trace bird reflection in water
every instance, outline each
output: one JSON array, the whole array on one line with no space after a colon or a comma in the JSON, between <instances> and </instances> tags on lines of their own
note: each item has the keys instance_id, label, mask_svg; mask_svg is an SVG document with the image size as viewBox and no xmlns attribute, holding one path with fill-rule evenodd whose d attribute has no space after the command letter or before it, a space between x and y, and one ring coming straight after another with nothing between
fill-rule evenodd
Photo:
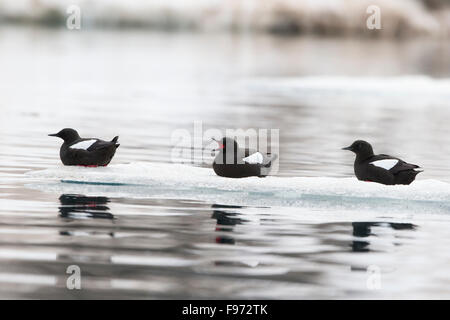
<instances>
[{"instance_id":1,"label":"bird reflection in water","mask_svg":"<svg viewBox=\"0 0 450 320\"><path fill-rule=\"evenodd\" d=\"M241 224L247 220L236 217L240 214L234 210L242 208L242 206L235 206L214 204L212 205L213 213L211 218L217 220L216 229L214 229L218 232L232 232L235 225ZM235 240L232 236L221 235L216 237L216 243L227 244L235 244Z\"/></svg>"},{"instance_id":2,"label":"bird reflection in water","mask_svg":"<svg viewBox=\"0 0 450 320\"><path fill-rule=\"evenodd\" d=\"M372 232L372 227L381 227L390 228L394 230L415 230L417 226L413 224L409 223L399 223L377 222L352 222L353 232L353 236L360 238L367 238L370 236L376 236L376 234ZM370 242L365 240L353 240L351 244L352 250L354 252L367 252L371 251L370 247Z\"/></svg>"},{"instance_id":3,"label":"bird reflection in water","mask_svg":"<svg viewBox=\"0 0 450 320\"><path fill-rule=\"evenodd\" d=\"M80 195L70 194L62 194L59 199L61 205L59 208L60 217L71 219L106 219L113 220L114 216L109 212L110 208L106 205L111 201L106 197L96 197Z\"/></svg>"},{"instance_id":4,"label":"bird reflection in water","mask_svg":"<svg viewBox=\"0 0 450 320\"><path fill-rule=\"evenodd\" d=\"M215 231L222 233L214 238L217 244L223 244L234 245L236 242L235 238L231 236L233 233L235 226L242 224L248 221L244 219L239 218L240 213L236 211L244 207L239 206L212 204L213 212L211 218L217 220ZM214 266L219 267L224 267L253 268L259 265L259 261L242 261L242 259L225 259L221 260L214 260ZM221 234L224 232L229 234Z\"/></svg>"}]
</instances>

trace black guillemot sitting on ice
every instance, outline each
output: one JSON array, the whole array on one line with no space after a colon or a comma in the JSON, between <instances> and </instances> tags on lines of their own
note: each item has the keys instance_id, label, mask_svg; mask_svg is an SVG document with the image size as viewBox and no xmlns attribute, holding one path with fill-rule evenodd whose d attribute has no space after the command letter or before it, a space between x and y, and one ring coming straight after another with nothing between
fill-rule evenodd
<instances>
[{"instance_id":1,"label":"black guillemot sitting on ice","mask_svg":"<svg viewBox=\"0 0 450 320\"><path fill-rule=\"evenodd\" d=\"M407 163L401 159L384 154L374 155L372 147L368 142L361 140L357 140L350 146L342 149L352 151L357 155L354 164L354 171L356 176L359 180L375 182L387 185L401 184L406 185L410 184L415 178L417 174L423 171L419 166Z\"/></svg>"},{"instance_id":2,"label":"black guillemot sitting on ice","mask_svg":"<svg viewBox=\"0 0 450 320\"><path fill-rule=\"evenodd\" d=\"M55 134L48 135L58 137L64 140L64 142L60 150L60 158L64 165L74 165L94 167L101 166L107 166L110 162L120 144L117 143L118 139L118 136L114 137L111 141L105 141L95 138L81 138L75 129L66 128Z\"/></svg>"},{"instance_id":3,"label":"black guillemot sitting on ice","mask_svg":"<svg viewBox=\"0 0 450 320\"><path fill-rule=\"evenodd\" d=\"M219 151L213 163L213 169L216 174L223 177L235 178L252 177L250 176L264 177L269 174L272 164L277 158L277 154L264 154L258 151L240 148L237 142L233 139L224 137L220 141L216 141L219 145L219 147L213 151Z\"/></svg>"}]
</instances>

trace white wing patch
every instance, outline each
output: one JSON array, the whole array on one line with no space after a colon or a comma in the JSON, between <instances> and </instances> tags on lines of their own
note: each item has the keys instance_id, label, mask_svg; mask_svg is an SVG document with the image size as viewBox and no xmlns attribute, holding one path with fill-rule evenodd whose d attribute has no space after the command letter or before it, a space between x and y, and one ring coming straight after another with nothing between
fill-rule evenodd
<instances>
[{"instance_id":1,"label":"white wing patch","mask_svg":"<svg viewBox=\"0 0 450 320\"><path fill-rule=\"evenodd\" d=\"M262 164L263 162L263 155L259 152L255 152L257 153L252 154L249 156L243 159L246 163L253 164Z\"/></svg>"},{"instance_id":2,"label":"white wing patch","mask_svg":"<svg viewBox=\"0 0 450 320\"><path fill-rule=\"evenodd\" d=\"M72 149L79 149L86 150L92 145L96 142L98 141L96 140L85 140L87 141L82 141L75 144L69 147Z\"/></svg>"},{"instance_id":3,"label":"white wing patch","mask_svg":"<svg viewBox=\"0 0 450 320\"><path fill-rule=\"evenodd\" d=\"M382 160L379 160L371 162L370 164L384 169L389 170L395 166L395 165L400 161L396 159L386 159Z\"/></svg>"}]
</instances>

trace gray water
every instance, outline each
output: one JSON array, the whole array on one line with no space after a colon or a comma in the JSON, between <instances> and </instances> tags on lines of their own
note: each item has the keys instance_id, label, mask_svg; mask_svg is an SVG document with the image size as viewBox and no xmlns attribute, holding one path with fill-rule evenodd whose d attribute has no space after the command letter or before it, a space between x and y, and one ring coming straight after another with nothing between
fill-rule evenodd
<instances>
[{"instance_id":1,"label":"gray water","mask_svg":"<svg viewBox=\"0 0 450 320\"><path fill-rule=\"evenodd\" d=\"M33 187L29 172L59 166L59 141L46 135L65 127L74 127L84 136L96 136L106 139L120 134L120 147L111 165L137 162L154 163L189 162L189 159L173 159L171 134L179 128L192 132L194 122L202 121L203 128L280 129L280 141L273 143L280 153L280 169L276 176L351 177L353 156L339 149L359 138L370 140L377 152L390 153L426 168L418 178L450 182L450 146L448 142L450 111L450 45L439 41L419 40L401 42L238 35L101 31L72 32L55 30L1 27L0 36L0 298L199 298L203 299L228 298L301 299L324 298L450 298L449 255L450 198L439 202L424 202L421 211L408 211L408 201L396 202L395 210L386 205L382 210L361 210L361 206L342 201L332 206L321 206L322 198L313 199L318 206L251 206L196 200L182 194L174 198L109 196L103 192L96 194L95 186L77 186L75 195ZM81 268L81 290L66 289L67 267L75 264ZM208 167L207 162L192 165Z\"/></svg>"}]
</instances>

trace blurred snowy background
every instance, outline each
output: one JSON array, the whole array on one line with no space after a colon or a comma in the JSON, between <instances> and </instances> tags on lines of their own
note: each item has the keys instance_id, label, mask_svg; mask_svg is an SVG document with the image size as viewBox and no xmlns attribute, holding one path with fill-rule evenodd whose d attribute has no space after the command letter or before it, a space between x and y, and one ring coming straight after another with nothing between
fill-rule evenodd
<instances>
[{"instance_id":1,"label":"blurred snowy background","mask_svg":"<svg viewBox=\"0 0 450 320\"><path fill-rule=\"evenodd\" d=\"M450 0L301 0L200 0L125 0L1 0L0 5L0 22L12 24L38 24L50 26L65 26L68 5L77 5L82 9L83 28L105 27L130 28L147 28L167 30L177 30L263 32L281 34L357 35L362 35L374 37L398 37L424 35L439 37L447 37L450 33ZM368 16L366 9L371 5L376 5L381 9L382 19L382 30L378 32L368 32L365 22Z\"/></svg>"}]
</instances>

